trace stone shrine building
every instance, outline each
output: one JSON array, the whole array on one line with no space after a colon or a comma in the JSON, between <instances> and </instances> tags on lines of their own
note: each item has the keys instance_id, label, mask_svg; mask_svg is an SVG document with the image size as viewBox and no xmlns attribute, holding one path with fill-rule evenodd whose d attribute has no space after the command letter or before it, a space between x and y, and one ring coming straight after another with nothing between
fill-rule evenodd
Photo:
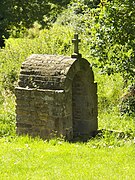
<instances>
[{"instance_id":1,"label":"stone shrine building","mask_svg":"<svg viewBox=\"0 0 135 180\"><path fill-rule=\"evenodd\" d=\"M50 55L34 54L27 58L25 62L22 64L19 79L18 86L15 90L16 98L16 118L17 134L22 135L27 134L33 137L38 136L44 139L48 139L52 137L56 134L58 136L62 135L69 140L75 138L79 136L85 136L89 137L95 134L97 130L98 126L97 117L97 85L94 81L94 75L91 66L87 60L81 57L81 54L79 54L78 47L79 39L76 33L73 40L74 46L74 54L70 57L61 56L55 55Z\"/></svg>"}]
</instances>

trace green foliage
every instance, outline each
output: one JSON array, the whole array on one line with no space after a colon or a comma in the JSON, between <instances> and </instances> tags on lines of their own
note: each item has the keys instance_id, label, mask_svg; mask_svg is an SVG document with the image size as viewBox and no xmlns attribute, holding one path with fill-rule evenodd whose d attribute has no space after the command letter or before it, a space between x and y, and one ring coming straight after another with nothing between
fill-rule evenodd
<instances>
[{"instance_id":1,"label":"green foliage","mask_svg":"<svg viewBox=\"0 0 135 180\"><path fill-rule=\"evenodd\" d=\"M122 100L121 106L121 110L120 108L122 114L127 113L130 115L131 115L135 114L135 97L134 96L130 96Z\"/></svg>"},{"instance_id":2,"label":"green foliage","mask_svg":"<svg viewBox=\"0 0 135 180\"><path fill-rule=\"evenodd\" d=\"M135 114L135 85L134 85L130 86L130 88L128 89L128 93L126 93L122 98L122 100L120 106L120 110L122 115L126 113L129 115L130 115L134 116Z\"/></svg>"},{"instance_id":3,"label":"green foliage","mask_svg":"<svg viewBox=\"0 0 135 180\"><path fill-rule=\"evenodd\" d=\"M122 116L121 116L119 111L119 107L114 106L114 108L110 110L108 110L105 112L103 112L99 113L98 119L99 121L99 129L110 129L121 131L125 133L129 133L130 131L135 132L135 118L131 116L129 116L126 114Z\"/></svg>"},{"instance_id":4,"label":"green foliage","mask_svg":"<svg viewBox=\"0 0 135 180\"><path fill-rule=\"evenodd\" d=\"M101 130L103 131L99 133L96 137L97 138L94 138L88 141L87 145L90 147L96 148L100 148L100 149L104 147L107 148L112 148L121 147L127 145L129 145L133 143L134 133L132 131L124 133L122 132L107 130Z\"/></svg>"},{"instance_id":5,"label":"green foliage","mask_svg":"<svg viewBox=\"0 0 135 180\"><path fill-rule=\"evenodd\" d=\"M60 14L63 9L70 1L71 0L66 1L64 0L60 1L48 0L30 0L26 1L12 0L1 0L0 3L0 47L2 47L2 45L4 37L6 38L10 37L8 36L13 33L15 35L14 36L18 37L19 34L25 32L26 28L28 28L32 27L34 22L36 21L40 24L42 28L46 27L46 28L51 26L52 24L56 19L58 14Z\"/></svg>"},{"instance_id":6,"label":"green foliage","mask_svg":"<svg viewBox=\"0 0 135 180\"><path fill-rule=\"evenodd\" d=\"M62 1L58 0L50 0L51 3L59 5L61 7L66 7L67 5L68 4L69 4L71 0L60 0Z\"/></svg>"},{"instance_id":7,"label":"green foliage","mask_svg":"<svg viewBox=\"0 0 135 180\"><path fill-rule=\"evenodd\" d=\"M134 35L134 12L135 14L134 7L134 1L125 1L121 0L119 1L115 0L105 4L103 7L102 4L98 10L98 14L95 18L94 23L95 21L94 26L95 34L93 34L93 44L91 47L92 51L92 55L98 58L98 66L102 68L105 73L106 71L109 75L110 74L117 72L121 72L125 79L126 80L130 79L134 80L135 59L134 56L135 46Z\"/></svg>"},{"instance_id":8,"label":"green foliage","mask_svg":"<svg viewBox=\"0 0 135 180\"><path fill-rule=\"evenodd\" d=\"M61 16L57 18L56 24L62 24L65 26L73 27L74 31L81 33L86 40L85 42L85 46L87 50L87 55L94 61L93 65L97 66L102 69L102 73L112 74L121 72L120 73L123 75L125 82L129 80L134 81L135 65L134 50L135 52L134 29L134 20L135 22L134 15L135 12L134 7L134 1L127 1L119 0L109 1L105 0L100 2L96 8L92 8L86 1L82 0L78 1L74 1L70 4L66 10L62 12Z\"/></svg>"},{"instance_id":9,"label":"green foliage","mask_svg":"<svg viewBox=\"0 0 135 180\"><path fill-rule=\"evenodd\" d=\"M8 94L1 89L0 100L0 137L11 136L15 135L15 122L16 124L15 115L15 99L14 95L13 95L9 93Z\"/></svg>"},{"instance_id":10,"label":"green foliage","mask_svg":"<svg viewBox=\"0 0 135 180\"><path fill-rule=\"evenodd\" d=\"M98 98L99 102L98 109L99 109L98 111L103 113L104 112L108 111L108 106L110 109L114 109L112 108L115 107L119 104L119 101L122 95L124 90L123 89L123 78L119 75L121 74L117 74L109 76L104 74L99 73L95 73L96 80L98 83Z\"/></svg>"},{"instance_id":11,"label":"green foliage","mask_svg":"<svg viewBox=\"0 0 135 180\"><path fill-rule=\"evenodd\" d=\"M114 83L109 85L109 91L105 91L103 83L97 78L98 85L99 103L99 112L101 108L104 112L108 107L112 106L117 103L119 104L120 97L125 91L121 89L129 84L134 83L135 65L135 58L134 54L135 50L134 32L134 12L134 1L125 1L121 0L107 1L101 1L99 5L95 9L90 7L85 1L81 0L82 1L73 1L70 5L61 15L57 20L55 24L62 24L68 27L73 27L74 31L81 34L82 43L81 52L85 58L89 60L89 61L95 68L97 70L96 73L100 73L99 78L101 75L107 80L111 78L105 75L120 74L123 78L123 80L118 79L114 80L121 83L116 83L116 87L111 87ZM134 111L134 97L124 100L121 105L124 112ZM114 94L109 95L110 91ZM100 93L100 86L102 90Z\"/></svg>"},{"instance_id":12,"label":"green foliage","mask_svg":"<svg viewBox=\"0 0 135 180\"><path fill-rule=\"evenodd\" d=\"M57 19L56 24L61 25L68 26L74 29L75 32L81 32L81 33L86 29L84 29L86 18L87 20L87 15L89 11L89 8L86 2L86 5L84 0L76 1L76 0L74 1L70 4L69 4L67 9L63 11Z\"/></svg>"}]
</instances>

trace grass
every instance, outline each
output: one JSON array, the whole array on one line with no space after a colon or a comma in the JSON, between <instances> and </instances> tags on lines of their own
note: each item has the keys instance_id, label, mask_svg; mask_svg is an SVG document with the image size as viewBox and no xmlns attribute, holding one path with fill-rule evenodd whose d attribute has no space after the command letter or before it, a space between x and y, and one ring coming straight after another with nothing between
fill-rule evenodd
<instances>
[{"instance_id":1,"label":"grass","mask_svg":"<svg viewBox=\"0 0 135 180\"><path fill-rule=\"evenodd\" d=\"M100 113L99 116L98 121L99 119L99 129L114 130L126 132L134 132L135 130L135 118L133 116L129 116L125 114L126 115L121 116L118 110L119 109L115 107L115 108L112 109L112 110L104 112L105 113Z\"/></svg>"},{"instance_id":2,"label":"grass","mask_svg":"<svg viewBox=\"0 0 135 180\"><path fill-rule=\"evenodd\" d=\"M15 134L15 122L16 124L15 115L15 97L14 95L10 93L6 93L5 91L1 91L0 99L1 97L2 101L0 103L0 137L10 136Z\"/></svg>"},{"instance_id":3,"label":"grass","mask_svg":"<svg viewBox=\"0 0 135 180\"><path fill-rule=\"evenodd\" d=\"M95 147L92 140L87 143L71 143L65 142L61 140L55 139L48 142L43 141L39 139L33 139L26 137L17 137L13 139L5 138L0 139L0 179L4 180L11 179L15 180L17 179L24 180L28 179L41 180L39 179L51 180L55 179L62 180L69 179L82 180L107 179L113 180L117 179L122 180L135 180L135 147L133 143L129 142L122 146L116 148L108 146L104 147Z\"/></svg>"}]
</instances>

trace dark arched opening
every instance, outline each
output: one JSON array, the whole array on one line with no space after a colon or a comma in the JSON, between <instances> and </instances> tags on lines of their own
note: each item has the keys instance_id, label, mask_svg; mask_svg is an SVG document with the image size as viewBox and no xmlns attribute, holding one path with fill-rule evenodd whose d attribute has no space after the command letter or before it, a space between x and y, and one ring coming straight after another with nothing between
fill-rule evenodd
<instances>
[{"instance_id":1,"label":"dark arched opening","mask_svg":"<svg viewBox=\"0 0 135 180\"><path fill-rule=\"evenodd\" d=\"M83 76L81 72L78 72L75 76L73 80L72 89L72 109L73 127L73 136L75 137L83 135L89 133L87 132L88 126L88 112L87 107L88 101L87 90L85 82L83 80L82 76Z\"/></svg>"}]
</instances>

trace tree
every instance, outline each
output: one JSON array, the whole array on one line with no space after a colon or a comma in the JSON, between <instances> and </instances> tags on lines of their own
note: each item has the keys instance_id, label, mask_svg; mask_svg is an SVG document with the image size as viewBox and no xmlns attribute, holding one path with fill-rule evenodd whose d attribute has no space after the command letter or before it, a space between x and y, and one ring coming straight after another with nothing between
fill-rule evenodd
<instances>
[{"instance_id":1,"label":"tree","mask_svg":"<svg viewBox=\"0 0 135 180\"><path fill-rule=\"evenodd\" d=\"M123 73L122 74L126 81L130 79L130 80L134 81L135 67L135 7L134 9L135 1L133 0L114 0L110 2L104 1L104 5L103 3L100 4L100 8L98 8L98 12L96 16L94 18L94 27L95 33L92 38L93 38L92 44L91 47L92 55L96 57L98 60L98 66L102 68L103 71L109 73L107 74L111 74L117 72Z\"/></svg>"},{"instance_id":2,"label":"tree","mask_svg":"<svg viewBox=\"0 0 135 180\"><path fill-rule=\"evenodd\" d=\"M56 19L58 13L59 14L67 4L68 2L69 4L70 0L66 1L64 0L60 1L54 0L30 0L26 1L20 0L1 0L0 3L0 47L2 47L4 42L4 37L7 38L10 36L9 30L13 28L11 27L16 27L18 30L24 27L28 28L32 26L35 21L36 21L41 24L43 28L49 26L52 21L53 23Z\"/></svg>"}]
</instances>

